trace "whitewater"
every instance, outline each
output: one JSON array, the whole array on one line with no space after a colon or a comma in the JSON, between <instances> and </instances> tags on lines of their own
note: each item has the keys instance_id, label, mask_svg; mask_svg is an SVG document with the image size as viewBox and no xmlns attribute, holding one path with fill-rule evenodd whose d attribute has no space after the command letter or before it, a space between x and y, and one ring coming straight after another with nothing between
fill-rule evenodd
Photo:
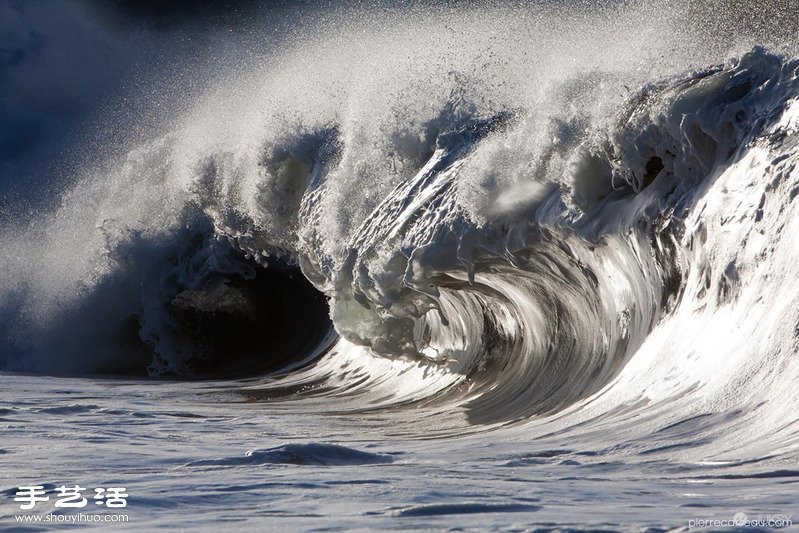
<instances>
[{"instance_id":1,"label":"whitewater","mask_svg":"<svg viewBox=\"0 0 799 533\"><path fill-rule=\"evenodd\" d=\"M789 17L760 26L715 3L574 3L562 4L341 8L285 23L267 51L256 46L200 75L162 73L171 96L143 91L135 113L123 120L97 119L101 138L72 159L44 202L6 203L0 210L0 469L3 481L2 521L12 528L17 486L72 484L127 487L126 529L398 529L666 531L708 520L730 521L722 526L766 530L787 525L799 505L799 201L799 33Z\"/></svg>"}]
</instances>

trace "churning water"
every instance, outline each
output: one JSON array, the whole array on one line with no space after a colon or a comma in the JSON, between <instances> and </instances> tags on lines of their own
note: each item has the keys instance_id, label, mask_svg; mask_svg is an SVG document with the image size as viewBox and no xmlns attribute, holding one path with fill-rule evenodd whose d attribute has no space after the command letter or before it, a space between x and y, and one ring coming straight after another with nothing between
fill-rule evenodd
<instances>
[{"instance_id":1,"label":"churning water","mask_svg":"<svg viewBox=\"0 0 799 533\"><path fill-rule=\"evenodd\" d=\"M140 120L161 124L142 141L136 119L114 125L118 132L87 152L70 181L40 210L5 205L0 238L0 418L5 519L20 512L11 497L19 484L126 486L131 529L181 528L484 528L671 529L696 520L793 513L799 500L799 64L797 22L738 20L734 3L581 3L396 9L360 8L308 14L272 45L201 79L174 78L182 98L143 104Z\"/></svg>"}]
</instances>

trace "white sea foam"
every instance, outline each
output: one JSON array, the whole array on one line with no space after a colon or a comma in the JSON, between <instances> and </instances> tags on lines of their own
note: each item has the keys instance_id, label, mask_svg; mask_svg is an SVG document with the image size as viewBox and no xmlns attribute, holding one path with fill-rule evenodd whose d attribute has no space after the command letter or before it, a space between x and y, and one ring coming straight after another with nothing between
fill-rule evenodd
<instances>
[{"instance_id":1,"label":"white sea foam","mask_svg":"<svg viewBox=\"0 0 799 533\"><path fill-rule=\"evenodd\" d=\"M404 24L390 25L392 12L370 12L369 19L300 38L276 55L255 60L196 93L165 123L162 134L77 179L56 208L1 232L6 261L0 272L3 323L2 370L61 374L148 373L153 377L216 378L268 368L241 361L272 346L293 346L296 352L264 376L181 388L169 383L169 394L235 394L295 416L306 411L363 414L346 431L382 415L397 425L382 433L416 438L490 432L504 440L492 452L508 451L506 466L523 469L559 458L577 472L593 456L592 471L613 471L613 461L638 468L648 460L703 475L779 477L796 458L799 399L794 393L799 305L791 291L796 275L799 62L794 49L770 50L720 33L708 41L688 5L657 3L651 7L436 10L411 14ZM208 326L209 317L240 317L269 295L275 317L314 306L314 290L287 280L306 278L327 299L331 323L316 314L296 346L249 315L254 327L232 339ZM244 458L234 453L185 458L184 468L206 465L264 466L311 450L310 462L371 464L375 454L320 446L259 449ZM391 516L482 512L483 506L407 503ZM278 293L253 281L270 275L295 292ZM553 449L530 455L522 449L531 435ZM517 502L496 512L534 512L538 507ZM223 338L226 352L208 355Z\"/></svg>"}]
</instances>

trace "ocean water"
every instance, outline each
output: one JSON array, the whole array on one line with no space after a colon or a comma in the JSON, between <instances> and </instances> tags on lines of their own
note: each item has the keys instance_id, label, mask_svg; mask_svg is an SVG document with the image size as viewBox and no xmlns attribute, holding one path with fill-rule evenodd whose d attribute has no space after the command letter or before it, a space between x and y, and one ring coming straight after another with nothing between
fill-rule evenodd
<instances>
[{"instance_id":1,"label":"ocean water","mask_svg":"<svg viewBox=\"0 0 799 533\"><path fill-rule=\"evenodd\" d=\"M12 530L60 529L69 521L100 529L277 530L767 530L792 528L799 501L799 247L799 28L788 1L762 4L666 2L382 5L302 5L288 14L245 13L247 31L217 26L176 73L155 62L136 83L80 127L93 130L70 155L59 155L3 195L0 276L0 524ZM87 503L72 508L55 507L61 485L83 487ZM20 510L20 490L39 486L46 500ZM126 507L114 507L100 492L124 487ZM7 21L45 15L6 5ZM162 34L144 32L154 50L167 45ZM115 42L132 36L118 29L101 36ZM10 59L4 77L22 76ZM12 178L25 166L3 166ZM73 4L87 18L87 4Z\"/></svg>"}]
</instances>

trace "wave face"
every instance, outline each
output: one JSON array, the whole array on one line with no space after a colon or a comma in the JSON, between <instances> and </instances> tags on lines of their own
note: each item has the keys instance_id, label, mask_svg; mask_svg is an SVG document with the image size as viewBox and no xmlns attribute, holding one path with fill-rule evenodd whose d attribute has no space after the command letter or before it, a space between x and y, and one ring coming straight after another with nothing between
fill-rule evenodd
<instances>
[{"instance_id":1,"label":"wave face","mask_svg":"<svg viewBox=\"0 0 799 533\"><path fill-rule=\"evenodd\" d=\"M226 390L252 401L339 413L392 412L401 434L426 437L489 431L584 432L601 443L639 442L637 450L697 461L711 457L734 463L795 461L798 446L799 302L792 288L799 276L797 192L799 188L799 65L795 51L730 41L689 24L690 11L576 7L413 13L404 25L386 25L392 14L375 13L364 23L287 41L280 53L226 69L224 76L191 84L187 103L166 117L161 133L127 148L123 157L89 161L53 209L18 217L1 230L4 262L0 271L0 367L8 372L227 380Z\"/></svg>"}]
</instances>

